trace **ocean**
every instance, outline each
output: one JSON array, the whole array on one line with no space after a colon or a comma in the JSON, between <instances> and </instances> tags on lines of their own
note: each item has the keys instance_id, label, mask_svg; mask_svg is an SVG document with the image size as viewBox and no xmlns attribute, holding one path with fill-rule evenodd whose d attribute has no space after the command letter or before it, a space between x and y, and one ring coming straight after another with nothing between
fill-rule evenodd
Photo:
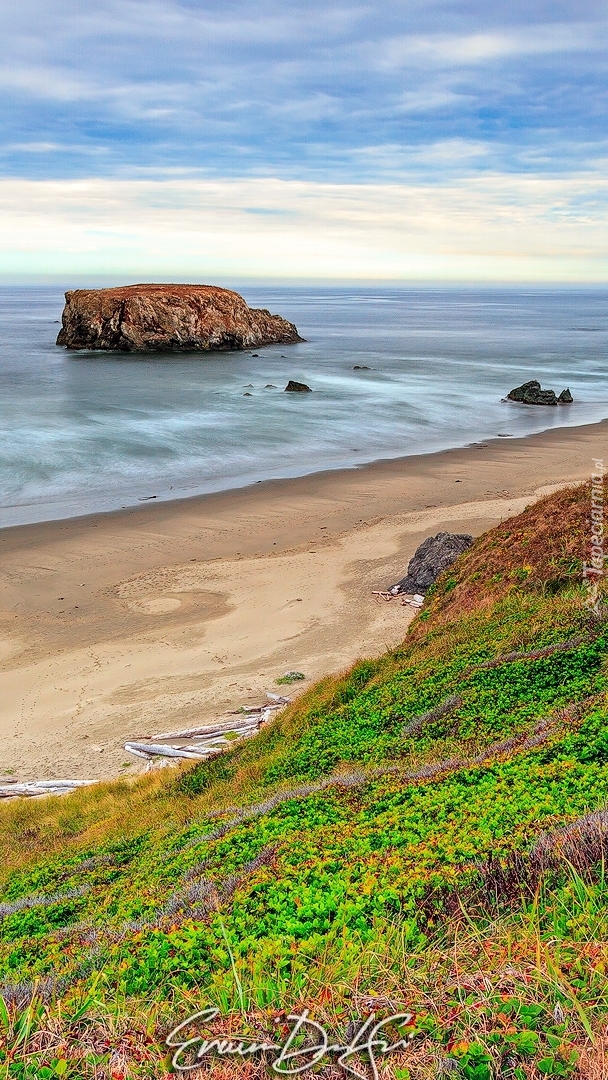
<instances>
[{"instance_id":1,"label":"ocean","mask_svg":"<svg viewBox=\"0 0 608 1080\"><path fill-rule=\"evenodd\" d=\"M138 356L67 351L55 345L65 289L50 286L0 287L0 524L11 525L66 517L237 487L272 478L287 477L464 445L500 435L519 436L553 427L582 425L608 417L607 289L515 288L257 287L235 285L251 306L265 307L295 322L306 343L231 353ZM502 401L510 389L532 377L558 393L569 385L575 404L557 408L524 406ZM309 384L312 394L284 394L289 378Z\"/></svg>"}]
</instances>

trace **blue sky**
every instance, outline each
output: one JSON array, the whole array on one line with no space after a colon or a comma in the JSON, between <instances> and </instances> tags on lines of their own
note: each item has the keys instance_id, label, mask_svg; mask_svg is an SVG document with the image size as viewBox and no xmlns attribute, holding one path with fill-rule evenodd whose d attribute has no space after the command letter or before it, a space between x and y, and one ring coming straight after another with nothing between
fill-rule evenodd
<instances>
[{"instance_id":1,"label":"blue sky","mask_svg":"<svg viewBox=\"0 0 608 1080\"><path fill-rule=\"evenodd\" d=\"M243 217L259 219L249 232L272 248L281 220L291 222L292 238L327 225L328 206L339 223L342 192L347 218L328 277L347 276L355 242L361 273L365 263L365 222L348 211L354 197L370 206L373 276L382 276L382 221L393 215L384 232L399 231L394 208L400 197L406 218L399 258L386 254L387 277L453 276L454 259L486 259L486 269L502 259L501 277L555 277L606 280L608 272L597 241L606 235L607 94L605 57L608 19L605 3L532 3L471 0L349 3L315 0L299 3L150 0L27 0L3 0L2 97L0 136L0 222L11 219L0 262L2 274L47 272L54 230L71 235L72 256L62 252L58 273L109 273L113 265L152 271L182 233L201 227L201 244L242 231ZM504 228L485 251L439 240L460 214L473 239ZM237 217L220 228L201 214L206 205L221 203L220 184ZM200 271L255 274L255 259L224 262L215 255ZM262 274L294 276L291 268L266 253ZM411 239L412 221L426 213L428 239ZM528 213L531 236L545 225L544 241L521 248ZM472 264L464 276L484 276L485 270ZM166 238L154 255L152 233ZM113 204L116 212L114 234L107 222ZM49 237L35 244L41 221ZM97 225L101 231L98 248L91 238ZM197 269L188 255L183 270ZM475 216L478 198L486 209Z\"/></svg>"}]
</instances>

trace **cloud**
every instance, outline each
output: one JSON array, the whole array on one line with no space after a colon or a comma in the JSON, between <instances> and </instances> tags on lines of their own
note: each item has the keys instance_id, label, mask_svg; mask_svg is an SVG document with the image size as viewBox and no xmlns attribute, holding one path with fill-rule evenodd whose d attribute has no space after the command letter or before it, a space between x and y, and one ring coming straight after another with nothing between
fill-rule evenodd
<instances>
[{"instance_id":1,"label":"cloud","mask_svg":"<svg viewBox=\"0 0 608 1080\"><path fill-rule=\"evenodd\" d=\"M431 85L422 89L405 91L396 105L396 111L415 113L424 113L439 109L443 109L469 103L473 101L472 95L460 94L448 89L439 89Z\"/></svg>"},{"instance_id":2,"label":"cloud","mask_svg":"<svg viewBox=\"0 0 608 1080\"><path fill-rule=\"evenodd\" d=\"M484 144L486 149L468 160L476 170L577 172L581 166L577 143L601 143L605 136L606 105L600 56L606 41L605 15L596 0L580 0L575 14L564 0L552 3L553 23L539 17L533 6L505 0L447 3L443 0L351 2L347 0L237 0L95 0L64 0L57 6L38 0L3 0L3 47L0 81L5 96L0 139L5 174L35 177L90 175L90 144L108 148L103 167L107 176L172 167L218 176L267 175L339 182L396 180L396 168L406 180L416 167L426 174L434 167L424 147ZM57 144L65 148L50 161L23 144ZM460 175L465 159L443 155L434 166ZM395 153L368 154L369 147L396 147Z\"/></svg>"},{"instance_id":3,"label":"cloud","mask_svg":"<svg viewBox=\"0 0 608 1080\"><path fill-rule=\"evenodd\" d=\"M5 65L0 67L0 86L6 89L28 94L37 99L47 99L62 102L77 101L94 95L91 86L83 79L69 75L59 67L36 66L30 63L21 65Z\"/></svg>"},{"instance_id":4,"label":"cloud","mask_svg":"<svg viewBox=\"0 0 608 1080\"><path fill-rule=\"evenodd\" d=\"M381 67L393 68L413 63L426 66L430 63L442 67L476 65L501 58L539 56L556 53L570 53L584 51L596 52L601 49L608 30L608 22L578 22L532 25L525 29L468 34L403 35L389 39L379 44L376 62Z\"/></svg>"},{"instance_id":5,"label":"cloud","mask_svg":"<svg viewBox=\"0 0 608 1080\"><path fill-rule=\"evenodd\" d=\"M605 280L606 276L606 101L602 62L606 39L605 11L598 0L579 0L575 13L567 0L554 0L548 9L511 0L447 2L443 0L291 0L95 0L64 0L57 6L38 0L4 0L0 84L5 99L0 134L0 238L3 274L114 275L207 279L245 276L408 279L413 277L490 280Z\"/></svg>"},{"instance_id":6,"label":"cloud","mask_svg":"<svg viewBox=\"0 0 608 1080\"><path fill-rule=\"evenodd\" d=\"M16 153L39 154L43 155L73 153L95 155L107 153L107 149L102 146L86 144L75 144L38 141L9 144L0 148L0 155Z\"/></svg>"},{"instance_id":7,"label":"cloud","mask_svg":"<svg viewBox=\"0 0 608 1080\"><path fill-rule=\"evenodd\" d=\"M442 184L329 184L275 179L165 180L0 181L0 272L7 278L43 273L66 280L104 274L132 279L242 280L247 277L404 280L408 279L604 281L608 278L608 182L602 177L581 176L559 179L494 174Z\"/></svg>"}]
</instances>

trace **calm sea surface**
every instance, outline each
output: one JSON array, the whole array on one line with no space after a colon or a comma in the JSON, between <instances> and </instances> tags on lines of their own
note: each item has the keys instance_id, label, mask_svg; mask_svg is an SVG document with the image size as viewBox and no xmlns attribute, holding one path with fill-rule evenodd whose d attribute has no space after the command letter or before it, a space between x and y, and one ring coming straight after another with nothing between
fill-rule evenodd
<instances>
[{"instance_id":1,"label":"calm sea surface","mask_svg":"<svg viewBox=\"0 0 608 1080\"><path fill-rule=\"evenodd\" d=\"M239 486L256 481L452 447L500 434L520 435L555 426L584 424L608 417L608 290L309 288L240 288L250 305L265 307L295 322L307 343L240 353L132 358L123 354L69 353L54 345L63 304L63 289L56 287L0 288L0 522L7 525L113 509L155 496L162 500ZM511 388L534 376L558 392L569 385L575 404L557 409L523 406L500 401ZM302 395L282 393L289 377L309 384L315 393Z\"/></svg>"}]
</instances>

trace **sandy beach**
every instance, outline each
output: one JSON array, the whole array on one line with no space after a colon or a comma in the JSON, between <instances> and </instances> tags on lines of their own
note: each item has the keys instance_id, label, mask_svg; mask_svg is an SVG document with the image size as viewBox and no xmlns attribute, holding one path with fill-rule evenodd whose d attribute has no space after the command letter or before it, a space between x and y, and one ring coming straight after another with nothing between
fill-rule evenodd
<instances>
[{"instance_id":1,"label":"sandy beach","mask_svg":"<svg viewBox=\"0 0 608 1080\"><path fill-rule=\"evenodd\" d=\"M135 774L144 765L123 750L124 740L206 722L242 705L259 703L284 671L295 668L307 676L298 689L326 673L343 669L360 656L377 654L401 640L414 611L398 602L375 603L372 590L386 588L405 573L408 560L423 537L441 530L479 534L555 488L589 477L592 457L607 456L608 421L584 427L556 429L521 439L500 438L456 450L374 463L358 468L258 484L244 489L81 518L11 528L0 531L0 736L2 743L0 776L26 780L71 777L83 779Z\"/></svg>"}]
</instances>

